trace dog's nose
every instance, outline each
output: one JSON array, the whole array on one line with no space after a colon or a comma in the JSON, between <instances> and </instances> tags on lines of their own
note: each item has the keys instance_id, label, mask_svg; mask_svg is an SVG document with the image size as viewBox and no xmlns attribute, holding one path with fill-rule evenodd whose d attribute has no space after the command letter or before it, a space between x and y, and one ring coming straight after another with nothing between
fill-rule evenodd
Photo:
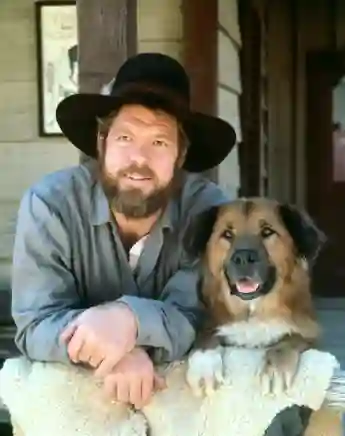
<instances>
[{"instance_id":1,"label":"dog's nose","mask_svg":"<svg viewBox=\"0 0 345 436\"><path fill-rule=\"evenodd\" d=\"M243 266L256 263L259 261L259 256L257 251L256 250L248 249L240 249L235 251L231 259L231 260L235 265L239 266Z\"/></svg>"}]
</instances>

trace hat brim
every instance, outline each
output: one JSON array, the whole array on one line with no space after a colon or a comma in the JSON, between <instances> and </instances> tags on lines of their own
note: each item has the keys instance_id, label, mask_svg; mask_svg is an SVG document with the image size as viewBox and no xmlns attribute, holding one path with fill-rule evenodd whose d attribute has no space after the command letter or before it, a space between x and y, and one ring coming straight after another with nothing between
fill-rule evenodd
<instances>
[{"instance_id":1,"label":"hat brim","mask_svg":"<svg viewBox=\"0 0 345 436\"><path fill-rule=\"evenodd\" d=\"M118 97L114 96L89 94L74 94L63 100L58 106L56 112L57 121L63 133L70 142L85 154L93 158L97 158L97 118L104 117L108 115L111 111L118 107L119 101ZM183 121L183 127L190 143L184 165L184 169L191 172L202 172L210 169L220 164L226 157L236 143L236 135L234 130L231 125L219 118L196 112L190 112L189 116Z\"/></svg>"}]
</instances>

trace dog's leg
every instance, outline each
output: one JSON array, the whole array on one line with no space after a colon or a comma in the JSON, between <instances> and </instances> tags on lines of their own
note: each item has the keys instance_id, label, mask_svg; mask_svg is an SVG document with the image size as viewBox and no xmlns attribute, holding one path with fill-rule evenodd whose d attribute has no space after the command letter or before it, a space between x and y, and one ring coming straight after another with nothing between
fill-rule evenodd
<instances>
[{"instance_id":1,"label":"dog's leg","mask_svg":"<svg viewBox=\"0 0 345 436\"><path fill-rule=\"evenodd\" d=\"M218 338L214 334L200 347L196 346L194 350L190 353L187 364L187 381L195 396L201 396L204 394L211 395L223 381L223 350Z\"/></svg>"},{"instance_id":2,"label":"dog's leg","mask_svg":"<svg viewBox=\"0 0 345 436\"><path fill-rule=\"evenodd\" d=\"M309 348L309 344L301 335L294 334L285 337L276 344L267 349L263 366L260 371L260 379L262 387L265 393L279 392L284 391L290 388L294 380L298 368L300 357L302 352Z\"/></svg>"}]
</instances>

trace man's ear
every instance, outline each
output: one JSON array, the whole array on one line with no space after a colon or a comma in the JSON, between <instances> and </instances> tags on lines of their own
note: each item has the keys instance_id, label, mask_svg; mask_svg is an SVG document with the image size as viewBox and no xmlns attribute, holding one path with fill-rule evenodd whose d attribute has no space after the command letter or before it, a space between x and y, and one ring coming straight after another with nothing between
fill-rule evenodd
<instances>
[{"instance_id":1,"label":"man's ear","mask_svg":"<svg viewBox=\"0 0 345 436\"><path fill-rule=\"evenodd\" d=\"M279 207L279 211L282 221L289 232L295 244L299 256L303 257L311 264L315 261L322 247L327 239L325 235L316 225L308 214L304 211L300 210L294 206L287 204L281 204Z\"/></svg>"},{"instance_id":2,"label":"man's ear","mask_svg":"<svg viewBox=\"0 0 345 436\"><path fill-rule=\"evenodd\" d=\"M215 206L192 217L187 226L184 234L183 241L183 245L185 250L187 254L193 258L198 257L203 253L206 247L208 241L212 233L214 225L218 216L219 206Z\"/></svg>"}]
</instances>

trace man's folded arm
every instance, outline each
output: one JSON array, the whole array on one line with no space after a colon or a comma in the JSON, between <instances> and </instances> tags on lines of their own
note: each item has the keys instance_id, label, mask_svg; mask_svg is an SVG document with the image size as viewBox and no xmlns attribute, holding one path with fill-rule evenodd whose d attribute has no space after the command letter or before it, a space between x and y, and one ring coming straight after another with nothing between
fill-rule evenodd
<instances>
[{"instance_id":1,"label":"man's folded arm","mask_svg":"<svg viewBox=\"0 0 345 436\"><path fill-rule=\"evenodd\" d=\"M197 330L204 317L204 309L198 298L199 270L198 261L188 266L186 264L172 276L164 288L159 300L147 299L129 295L121 297L118 301L126 303L132 310L137 318L138 331L137 346L152 347L155 360L160 361L172 361L182 358L189 350L194 342Z\"/></svg>"},{"instance_id":2,"label":"man's folded arm","mask_svg":"<svg viewBox=\"0 0 345 436\"><path fill-rule=\"evenodd\" d=\"M19 207L16 234L14 246L12 274L12 315L17 327L15 340L18 348L24 355L33 360L65 362L69 361L66 346L59 341L60 334L67 324L83 311L77 291L74 276L71 271L71 250L68 234L57 212L52 210L41 197L30 189L24 196Z\"/></svg>"}]
</instances>

